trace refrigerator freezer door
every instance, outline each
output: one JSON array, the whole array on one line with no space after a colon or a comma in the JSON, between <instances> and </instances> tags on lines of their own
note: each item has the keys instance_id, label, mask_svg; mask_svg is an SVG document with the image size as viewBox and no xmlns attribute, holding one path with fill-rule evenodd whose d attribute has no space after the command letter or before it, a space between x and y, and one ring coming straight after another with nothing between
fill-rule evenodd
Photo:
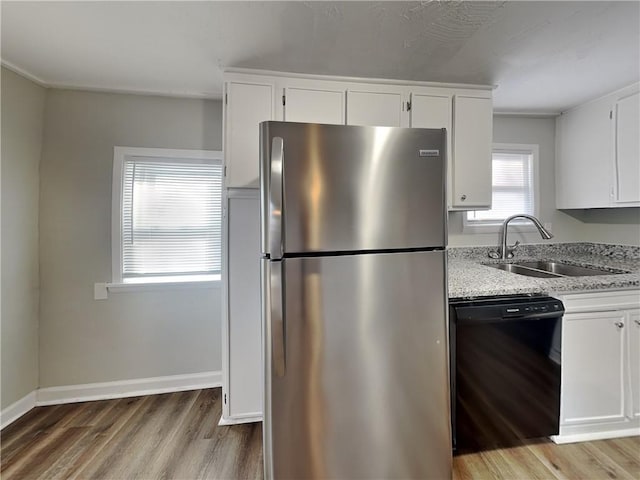
<instances>
[{"instance_id":1,"label":"refrigerator freezer door","mask_svg":"<svg viewBox=\"0 0 640 480\"><path fill-rule=\"evenodd\" d=\"M285 255L298 253L376 250L434 247L446 246L446 206L445 191L446 177L445 130L347 126L275 122L266 122L261 125L261 167L263 239L263 252L275 255L269 235L273 236L271 219L275 213L282 218L281 240ZM280 197L277 190L282 183L282 209L275 207ZM272 162L279 166L277 175L272 178Z\"/></svg>"},{"instance_id":2,"label":"refrigerator freezer door","mask_svg":"<svg viewBox=\"0 0 640 480\"><path fill-rule=\"evenodd\" d=\"M278 376L270 346L278 344L278 339L268 338L266 375L270 399L265 408L265 421L271 435L266 437L267 475L276 479L373 478L396 478L445 479L451 476L451 453L446 323L445 251L291 258L283 259L286 369L284 376ZM266 326L270 336L281 334Z\"/></svg>"}]
</instances>

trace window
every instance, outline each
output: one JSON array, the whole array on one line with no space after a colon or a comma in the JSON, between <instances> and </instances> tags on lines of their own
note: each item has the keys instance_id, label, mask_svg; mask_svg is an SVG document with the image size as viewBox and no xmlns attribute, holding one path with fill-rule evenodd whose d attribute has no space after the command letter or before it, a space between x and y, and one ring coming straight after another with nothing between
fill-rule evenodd
<instances>
[{"instance_id":1,"label":"window","mask_svg":"<svg viewBox=\"0 0 640 480\"><path fill-rule=\"evenodd\" d=\"M221 152L189 150L179 150L115 147L114 154L112 244L114 283L155 283L216 280L220 278L221 266L222 215L222 178L223 172Z\"/></svg>"},{"instance_id":2,"label":"window","mask_svg":"<svg viewBox=\"0 0 640 480\"><path fill-rule=\"evenodd\" d=\"M538 145L502 144L494 144L492 162L492 208L488 210L467 211L464 217L464 231L479 231L488 232L497 231L504 220L511 215L522 213L537 216L537 169Z\"/></svg>"}]
</instances>

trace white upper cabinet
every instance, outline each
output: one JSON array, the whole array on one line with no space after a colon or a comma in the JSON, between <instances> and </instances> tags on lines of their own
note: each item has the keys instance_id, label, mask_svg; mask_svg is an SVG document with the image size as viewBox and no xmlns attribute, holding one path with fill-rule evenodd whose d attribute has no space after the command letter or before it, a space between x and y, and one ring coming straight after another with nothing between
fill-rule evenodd
<instances>
[{"instance_id":1,"label":"white upper cabinet","mask_svg":"<svg viewBox=\"0 0 640 480\"><path fill-rule=\"evenodd\" d=\"M350 125L395 127L407 126L404 111L405 101L403 91L401 88L390 86L362 86L365 88L349 88L347 92L347 124Z\"/></svg>"},{"instance_id":2,"label":"white upper cabinet","mask_svg":"<svg viewBox=\"0 0 640 480\"><path fill-rule=\"evenodd\" d=\"M280 120L296 122L374 126L429 128L445 128L447 132L448 186L448 206L450 210L465 210L491 207L492 87L417 83L410 85L394 82L363 79L361 83L353 79L273 73L263 75L243 72L226 72L225 77L226 98L225 113L225 142L226 188L257 188L259 184L259 123L266 120Z\"/></svg>"},{"instance_id":3,"label":"white upper cabinet","mask_svg":"<svg viewBox=\"0 0 640 480\"><path fill-rule=\"evenodd\" d=\"M411 85L400 82L348 79L269 72L225 71L224 148L226 172L226 188L246 190L228 190L227 243L225 277L225 320L223 324L224 422L233 423L259 419L262 407L261 384L260 297L258 260L260 255L258 201L256 190L259 186L259 123L268 120L314 123L401 127L446 128L448 135L447 145L449 198L449 208L454 209L488 207L491 199L491 163L492 126L491 87L415 83ZM454 190L466 196L467 202L452 202L451 195Z\"/></svg>"},{"instance_id":4,"label":"white upper cabinet","mask_svg":"<svg viewBox=\"0 0 640 480\"><path fill-rule=\"evenodd\" d=\"M448 164L447 166L448 176L448 206L451 210L452 200L451 180L452 162L452 93L434 91L427 93L416 93L415 91L411 93L410 107L409 111L410 115L410 126L413 128L433 128L438 129L445 128L447 136L446 152Z\"/></svg>"},{"instance_id":5,"label":"white upper cabinet","mask_svg":"<svg viewBox=\"0 0 640 480\"><path fill-rule=\"evenodd\" d=\"M443 94L428 94L412 93L411 95L410 126L414 128L446 128L448 133L451 131L452 108L452 95Z\"/></svg>"},{"instance_id":6,"label":"white upper cabinet","mask_svg":"<svg viewBox=\"0 0 640 480\"><path fill-rule=\"evenodd\" d=\"M640 93L636 93L620 99L616 102L615 113L615 157L616 179L616 202L622 203L629 202L640 203Z\"/></svg>"},{"instance_id":7,"label":"white upper cabinet","mask_svg":"<svg viewBox=\"0 0 640 480\"><path fill-rule=\"evenodd\" d=\"M492 102L491 98L461 95L454 95L453 128L453 144L451 166L452 187L450 191L452 208L467 209L491 207L492 195L492 127L493 123L492 114Z\"/></svg>"},{"instance_id":8,"label":"white upper cabinet","mask_svg":"<svg viewBox=\"0 0 640 480\"><path fill-rule=\"evenodd\" d=\"M639 99L639 83L631 86L562 113L556 120L556 207L560 209L575 209L640 206L640 149L639 144L640 114L638 105Z\"/></svg>"},{"instance_id":9,"label":"white upper cabinet","mask_svg":"<svg viewBox=\"0 0 640 480\"><path fill-rule=\"evenodd\" d=\"M556 172L556 208L596 208L609 206L611 201L611 166L609 160L613 148L611 133L611 105L605 101L591 103L564 113L556 119L556 141L557 145Z\"/></svg>"},{"instance_id":10,"label":"white upper cabinet","mask_svg":"<svg viewBox=\"0 0 640 480\"><path fill-rule=\"evenodd\" d=\"M317 88L287 87L284 90L285 99L284 106L284 120L292 122L318 123L329 124L345 124L345 90L333 89L327 86L319 85Z\"/></svg>"},{"instance_id":11,"label":"white upper cabinet","mask_svg":"<svg viewBox=\"0 0 640 480\"><path fill-rule=\"evenodd\" d=\"M275 116L274 102L275 84L266 82L252 82L230 81L226 83L225 128L225 142L224 146L226 173L226 187L248 187L257 188L259 184L259 123L268 120L273 120Z\"/></svg>"}]
</instances>

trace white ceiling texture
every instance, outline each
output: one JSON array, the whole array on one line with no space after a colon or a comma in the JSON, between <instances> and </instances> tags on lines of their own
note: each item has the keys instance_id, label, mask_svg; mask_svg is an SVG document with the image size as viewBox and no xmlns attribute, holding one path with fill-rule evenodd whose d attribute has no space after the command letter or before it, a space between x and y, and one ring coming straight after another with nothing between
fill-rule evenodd
<instances>
[{"instance_id":1,"label":"white ceiling texture","mask_svg":"<svg viewBox=\"0 0 640 480\"><path fill-rule=\"evenodd\" d=\"M19 2L1 1L1 54L3 64L48 86L220 98L224 68L237 67L315 74L496 85L495 109L504 112L555 113L640 79L640 2L554 1L512 1L490 2L463 1L389 2L211 2Z\"/></svg>"}]
</instances>

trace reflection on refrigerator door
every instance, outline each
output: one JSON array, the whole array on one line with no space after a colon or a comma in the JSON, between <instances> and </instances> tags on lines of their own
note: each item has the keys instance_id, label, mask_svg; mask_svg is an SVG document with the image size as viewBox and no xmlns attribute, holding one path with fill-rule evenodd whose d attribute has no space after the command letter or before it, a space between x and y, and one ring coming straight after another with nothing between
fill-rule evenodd
<instances>
[{"instance_id":1,"label":"reflection on refrigerator door","mask_svg":"<svg viewBox=\"0 0 640 480\"><path fill-rule=\"evenodd\" d=\"M444 252L438 251L284 259L285 374L280 376L275 355L271 359L270 404L269 424L274 478L446 478L450 472L449 402L447 385L446 334L444 321ZM281 341L271 318L271 347L273 352ZM412 287L417 284L425 285L421 293Z\"/></svg>"},{"instance_id":2,"label":"reflection on refrigerator door","mask_svg":"<svg viewBox=\"0 0 640 480\"><path fill-rule=\"evenodd\" d=\"M451 478L451 463L446 324L446 228L444 131L438 130L343 126L266 122L261 125L261 172L263 273L263 308L265 339L264 457L266 478L284 479L321 478Z\"/></svg>"}]
</instances>

